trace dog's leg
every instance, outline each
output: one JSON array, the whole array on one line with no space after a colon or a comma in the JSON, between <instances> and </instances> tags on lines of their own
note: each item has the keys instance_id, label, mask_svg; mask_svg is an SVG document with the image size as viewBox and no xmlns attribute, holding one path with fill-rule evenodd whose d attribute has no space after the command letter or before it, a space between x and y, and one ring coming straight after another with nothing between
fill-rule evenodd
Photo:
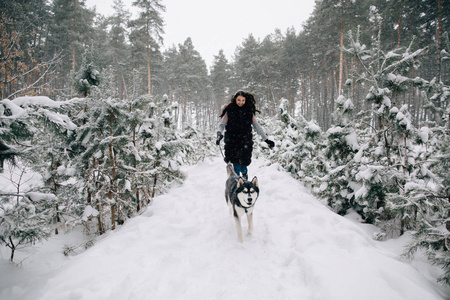
<instances>
[{"instance_id":1,"label":"dog's leg","mask_svg":"<svg viewBox=\"0 0 450 300\"><path fill-rule=\"evenodd\" d=\"M239 243L243 243L242 230L241 222L239 216L235 213L234 217L236 226L237 233L238 237L238 241Z\"/></svg>"},{"instance_id":2,"label":"dog's leg","mask_svg":"<svg viewBox=\"0 0 450 300\"><path fill-rule=\"evenodd\" d=\"M247 213L248 227L248 234L252 234L253 230L253 212L249 213Z\"/></svg>"},{"instance_id":3,"label":"dog's leg","mask_svg":"<svg viewBox=\"0 0 450 300\"><path fill-rule=\"evenodd\" d=\"M233 208L231 203L229 202L227 202L227 203L229 207L229 214L232 215L233 213Z\"/></svg>"},{"instance_id":4,"label":"dog's leg","mask_svg":"<svg viewBox=\"0 0 450 300\"><path fill-rule=\"evenodd\" d=\"M229 214L232 215L233 213L233 208L230 200L228 196L226 194L226 201L229 208Z\"/></svg>"}]
</instances>

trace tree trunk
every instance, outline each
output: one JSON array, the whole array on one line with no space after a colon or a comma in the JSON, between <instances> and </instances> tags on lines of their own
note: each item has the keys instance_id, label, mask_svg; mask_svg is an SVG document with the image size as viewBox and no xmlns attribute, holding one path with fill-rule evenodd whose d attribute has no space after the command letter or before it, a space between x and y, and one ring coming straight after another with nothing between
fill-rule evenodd
<instances>
[{"instance_id":1,"label":"tree trunk","mask_svg":"<svg viewBox=\"0 0 450 300\"><path fill-rule=\"evenodd\" d=\"M325 83L325 86L323 92L323 117L323 121L324 127L322 128L328 128L327 120L328 110L327 102L329 87L329 83L327 67L326 55L324 55L323 60L324 73L325 77L324 79Z\"/></svg>"},{"instance_id":2,"label":"tree trunk","mask_svg":"<svg viewBox=\"0 0 450 300\"><path fill-rule=\"evenodd\" d=\"M266 80L269 92L269 96L273 97L272 98L273 108L273 115L275 114L276 110L276 101L275 97L270 81L270 63L269 65L266 72Z\"/></svg>"},{"instance_id":3,"label":"tree trunk","mask_svg":"<svg viewBox=\"0 0 450 300\"><path fill-rule=\"evenodd\" d=\"M330 115L334 110L334 105L336 97L335 95L336 89L336 71L335 71L331 73L331 80L330 94L331 92L330 99L330 104L329 109ZM330 125L331 127L331 123L329 123Z\"/></svg>"},{"instance_id":4,"label":"tree trunk","mask_svg":"<svg viewBox=\"0 0 450 300\"><path fill-rule=\"evenodd\" d=\"M183 110L181 118L181 125L182 129L183 129L187 119L187 113L186 115L187 107L187 92L189 89L189 85L187 79L185 79L185 83L186 91L185 90L183 97L184 95L183 104Z\"/></svg>"},{"instance_id":5,"label":"tree trunk","mask_svg":"<svg viewBox=\"0 0 450 300\"><path fill-rule=\"evenodd\" d=\"M295 115L295 94L291 91L293 90L292 86L294 79L293 81L290 77L289 79L288 84L289 87L288 92L288 98L290 105L290 112L294 117Z\"/></svg>"},{"instance_id":6,"label":"tree trunk","mask_svg":"<svg viewBox=\"0 0 450 300\"><path fill-rule=\"evenodd\" d=\"M56 212L54 220L56 225L55 228L55 235L58 235L59 233L58 229L58 225L60 221L60 217L59 208L58 204L55 204ZM56 196L58 188L56 180L54 176L52 176L52 180L53 186L52 191ZM52 173L56 171L60 165L58 162L55 163L52 158L52 165L51 163Z\"/></svg>"},{"instance_id":7,"label":"tree trunk","mask_svg":"<svg viewBox=\"0 0 450 300\"><path fill-rule=\"evenodd\" d=\"M74 74L76 71L76 50L74 46L72 53L72 70Z\"/></svg>"},{"instance_id":8,"label":"tree trunk","mask_svg":"<svg viewBox=\"0 0 450 300\"><path fill-rule=\"evenodd\" d=\"M102 204L99 199L97 199L96 204L96 208L98 212L97 219L99 235L102 235L105 231L102 218ZM100 176L99 172L96 174L94 170L92 173L92 181L95 185L97 191L99 188L99 181L98 176ZM92 201L92 194L96 193L90 190L89 190L88 195L88 203L90 204ZM92 164L93 167L96 167L96 162L94 157ZM85 167L88 169L88 166Z\"/></svg>"},{"instance_id":9,"label":"tree trunk","mask_svg":"<svg viewBox=\"0 0 450 300\"><path fill-rule=\"evenodd\" d=\"M344 36L344 21L341 21L341 27L340 46L340 56L339 75L339 83L338 90L339 95L343 94L342 93L343 72L343 54Z\"/></svg>"},{"instance_id":10,"label":"tree trunk","mask_svg":"<svg viewBox=\"0 0 450 300\"><path fill-rule=\"evenodd\" d=\"M116 173L115 166L115 159L112 142L110 142L109 145L110 162L111 168L111 180L110 189L108 193L108 197L111 202L112 202L115 177ZM111 204L111 230L115 230L116 210L116 204L114 203L115 204ZM112 125L114 117L114 113L110 113L110 136L114 135L113 134Z\"/></svg>"},{"instance_id":11,"label":"tree trunk","mask_svg":"<svg viewBox=\"0 0 450 300\"><path fill-rule=\"evenodd\" d=\"M299 61L296 61L297 69L298 74L301 87L301 93L302 97L301 99L302 103L302 107L301 112L303 116L306 116L306 108L305 97L306 99L305 90L305 84L303 80L302 81L302 76L300 66L298 62Z\"/></svg>"},{"instance_id":12,"label":"tree trunk","mask_svg":"<svg viewBox=\"0 0 450 300\"><path fill-rule=\"evenodd\" d=\"M227 103L226 90L226 83L224 78L223 83L223 101L222 99L221 103L225 104ZM222 107L219 107L219 111L221 108Z\"/></svg>"},{"instance_id":13,"label":"tree trunk","mask_svg":"<svg viewBox=\"0 0 450 300\"><path fill-rule=\"evenodd\" d=\"M147 48L147 63L148 79L148 94L151 94L151 77L150 60L150 51L151 51L149 46L147 46L148 50Z\"/></svg>"},{"instance_id":14,"label":"tree trunk","mask_svg":"<svg viewBox=\"0 0 450 300\"><path fill-rule=\"evenodd\" d=\"M140 195L138 187L136 189L136 197L137 205L136 210L138 213L141 209Z\"/></svg>"},{"instance_id":15,"label":"tree trunk","mask_svg":"<svg viewBox=\"0 0 450 300\"><path fill-rule=\"evenodd\" d=\"M398 24L397 39L398 40L397 43L397 47L400 47L401 43L401 37L402 21L402 15L403 11L402 13L401 11L400 16L398 20Z\"/></svg>"},{"instance_id":16,"label":"tree trunk","mask_svg":"<svg viewBox=\"0 0 450 300\"><path fill-rule=\"evenodd\" d=\"M438 82L441 82L441 54L440 56L442 37L442 0L438 0L438 15L437 34L437 73L436 75Z\"/></svg>"},{"instance_id":17,"label":"tree trunk","mask_svg":"<svg viewBox=\"0 0 450 300\"><path fill-rule=\"evenodd\" d=\"M157 174L155 174L154 179L152 192L151 199L154 199L156 192L156 187L158 178Z\"/></svg>"},{"instance_id":18,"label":"tree trunk","mask_svg":"<svg viewBox=\"0 0 450 300\"><path fill-rule=\"evenodd\" d=\"M121 84L122 88L122 94L120 96L121 98L119 99L123 100L125 97L127 100L128 96L128 93L126 85L125 76L124 78L124 73L123 71L121 72L122 86Z\"/></svg>"},{"instance_id":19,"label":"tree trunk","mask_svg":"<svg viewBox=\"0 0 450 300\"><path fill-rule=\"evenodd\" d=\"M98 199L97 202L96 208L98 212L97 218L98 222L98 225L99 235L102 235L104 233L104 229L101 216L101 207L100 202Z\"/></svg>"},{"instance_id":20,"label":"tree trunk","mask_svg":"<svg viewBox=\"0 0 450 300\"><path fill-rule=\"evenodd\" d=\"M354 82L352 82L351 85L351 93L350 91L351 98L355 105L356 108L357 106L357 104L356 104L359 99L355 99L355 89ZM355 62L355 57L353 56L352 55L350 63L351 65L350 69L351 71L350 76L356 72L354 72L355 68L354 64Z\"/></svg>"},{"instance_id":21,"label":"tree trunk","mask_svg":"<svg viewBox=\"0 0 450 300\"><path fill-rule=\"evenodd\" d=\"M15 246L14 243L10 235L9 240L10 240L11 252L10 261L13 262L15 252L16 248L16 244Z\"/></svg>"}]
</instances>

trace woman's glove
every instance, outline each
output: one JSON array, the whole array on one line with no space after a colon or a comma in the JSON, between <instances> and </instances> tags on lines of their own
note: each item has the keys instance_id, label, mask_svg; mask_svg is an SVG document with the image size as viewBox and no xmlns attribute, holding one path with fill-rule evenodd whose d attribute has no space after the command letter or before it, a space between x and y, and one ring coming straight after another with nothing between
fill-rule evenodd
<instances>
[{"instance_id":1,"label":"woman's glove","mask_svg":"<svg viewBox=\"0 0 450 300\"><path fill-rule=\"evenodd\" d=\"M219 145L221 140L223 137L222 133L219 131L217 133L216 145Z\"/></svg>"},{"instance_id":2,"label":"woman's glove","mask_svg":"<svg viewBox=\"0 0 450 300\"><path fill-rule=\"evenodd\" d=\"M265 141L271 149L272 148L275 146L275 143L272 141L268 139L265 140Z\"/></svg>"}]
</instances>

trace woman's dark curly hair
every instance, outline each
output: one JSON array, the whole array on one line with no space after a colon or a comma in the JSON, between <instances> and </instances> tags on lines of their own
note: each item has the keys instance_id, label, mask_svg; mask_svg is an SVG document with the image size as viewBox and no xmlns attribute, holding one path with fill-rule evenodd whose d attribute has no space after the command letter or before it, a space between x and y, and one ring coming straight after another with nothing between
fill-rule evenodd
<instances>
[{"instance_id":1,"label":"woman's dark curly hair","mask_svg":"<svg viewBox=\"0 0 450 300\"><path fill-rule=\"evenodd\" d=\"M238 91L231 99L229 104L227 104L222 111L222 112L219 117L222 118L225 114L227 110L227 108L231 105L237 105L236 100L238 96L243 96L246 100L244 106L246 108L251 110L254 115L256 112L260 113L260 111L256 109L256 103L254 95L249 92L242 91Z\"/></svg>"}]
</instances>

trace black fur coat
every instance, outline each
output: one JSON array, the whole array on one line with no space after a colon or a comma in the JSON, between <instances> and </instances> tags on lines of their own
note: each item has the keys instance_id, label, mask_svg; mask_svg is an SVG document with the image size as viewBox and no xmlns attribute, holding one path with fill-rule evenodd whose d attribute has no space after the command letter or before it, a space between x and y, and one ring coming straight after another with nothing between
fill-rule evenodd
<instances>
[{"instance_id":1,"label":"black fur coat","mask_svg":"<svg viewBox=\"0 0 450 300\"><path fill-rule=\"evenodd\" d=\"M250 165L253 147L252 132L252 123L254 112L246 106L240 107L237 104L233 103L226 108L226 111L228 118L224 140L225 144L225 161L228 162L240 164L246 166Z\"/></svg>"}]
</instances>

